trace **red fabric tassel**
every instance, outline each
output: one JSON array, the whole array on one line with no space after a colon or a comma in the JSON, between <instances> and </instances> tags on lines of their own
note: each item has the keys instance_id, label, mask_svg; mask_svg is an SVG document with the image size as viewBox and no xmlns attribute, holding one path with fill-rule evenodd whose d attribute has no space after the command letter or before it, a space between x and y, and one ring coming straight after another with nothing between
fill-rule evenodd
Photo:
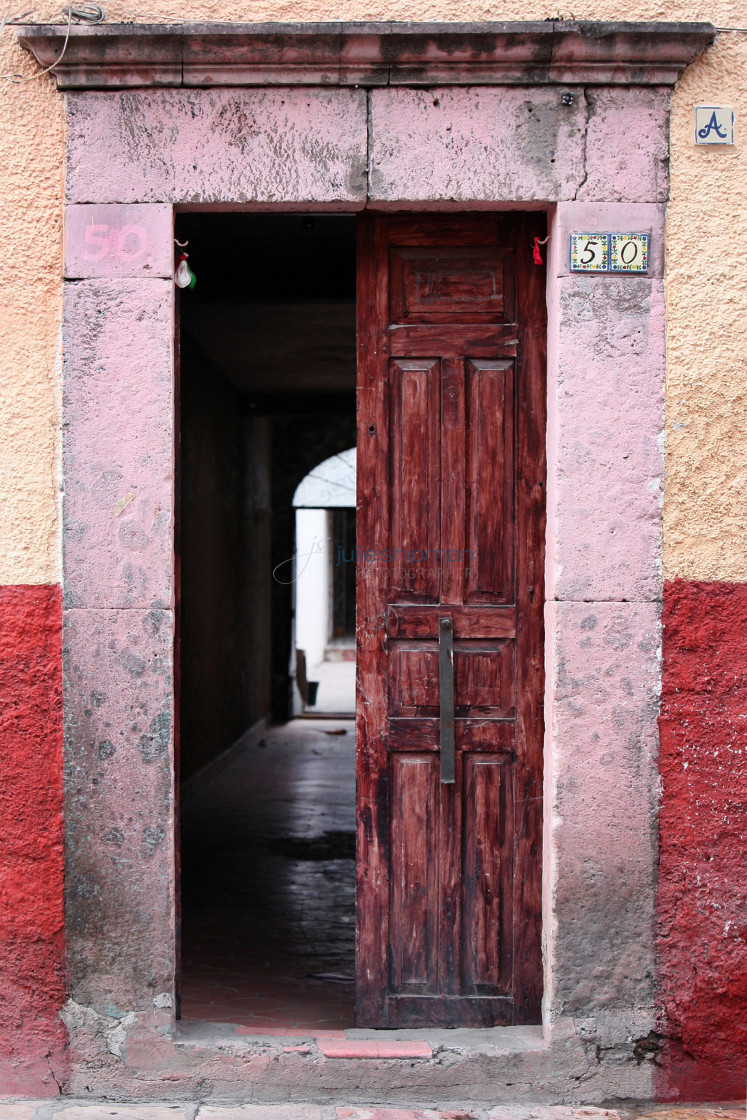
<instances>
[{"instance_id":1,"label":"red fabric tassel","mask_svg":"<svg viewBox=\"0 0 747 1120\"><path fill-rule=\"evenodd\" d=\"M540 238L535 236L533 247L533 260L536 265L541 265L543 262L540 250Z\"/></svg>"}]
</instances>

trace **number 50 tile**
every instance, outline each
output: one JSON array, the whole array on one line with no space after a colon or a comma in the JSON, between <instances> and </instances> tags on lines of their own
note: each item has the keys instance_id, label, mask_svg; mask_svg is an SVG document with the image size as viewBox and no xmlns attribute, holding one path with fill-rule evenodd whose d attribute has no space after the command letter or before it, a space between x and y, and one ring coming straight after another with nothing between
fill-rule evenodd
<instances>
[{"instance_id":1,"label":"number 50 tile","mask_svg":"<svg viewBox=\"0 0 747 1120\"><path fill-rule=\"evenodd\" d=\"M649 245L650 235L646 233L571 233L570 238L570 272L609 272L648 273Z\"/></svg>"}]
</instances>

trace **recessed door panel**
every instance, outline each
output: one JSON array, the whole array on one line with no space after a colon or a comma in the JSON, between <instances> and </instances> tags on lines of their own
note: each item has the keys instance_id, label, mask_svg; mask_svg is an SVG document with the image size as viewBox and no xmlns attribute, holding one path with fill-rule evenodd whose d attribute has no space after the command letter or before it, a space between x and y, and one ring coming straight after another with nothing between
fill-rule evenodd
<instances>
[{"instance_id":1,"label":"recessed door panel","mask_svg":"<svg viewBox=\"0 0 747 1120\"><path fill-rule=\"evenodd\" d=\"M514 667L515 646L513 642L456 642L453 651L455 707L456 716L478 715L515 718ZM439 650L435 641L409 641L393 642L390 657L390 712L391 716L412 717L438 716L440 707L439 670Z\"/></svg>"},{"instance_id":2,"label":"recessed door panel","mask_svg":"<svg viewBox=\"0 0 747 1120\"><path fill-rule=\"evenodd\" d=\"M475 360L468 361L466 393L468 404L468 422L466 448L469 481L468 540L470 562L467 573L465 601L471 603L485 601L510 602L514 601L514 504L515 498L514 459L514 362Z\"/></svg>"},{"instance_id":3,"label":"recessed door panel","mask_svg":"<svg viewBox=\"0 0 747 1120\"><path fill-rule=\"evenodd\" d=\"M435 817L438 810L438 775L437 760L429 754L393 754L391 758L391 796L399 811L392 818L390 868L390 924L389 929L390 987L393 992L429 995L438 991L438 944L437 915L429 903L438 888L438 829Z\"/></svg>"},{"instance_id":4,"label":"recessed door panel","mask_svg":"<svg viewBox=\"0 0 747 1120\"><path fill-rule=\"evenodd\" d=\"M464 902L462 913L462 990L476 995L491 996L511 993L511 952L512 857L510 841L512 837L512 756L464 752L463 759L462 801L462 866Z\"/></svg>"},{"instance_id":5,"label":"recessed door panel","mask_svg":"<svg viewBox=\"0 0 747 1120\"><path fill-rule=\"evenodd\" d=\"M489 321L501 322L505 308L504 255L499 249L430 247L425 246L417 248L396 248L391 250L391 321L428 322L450 322L456 318L473 322Z\"/></svg>"},{"instance_id":6,"label":"recessed door panel","mask_svg":"<svg viewBox=\"0 0 747 1120\"><path fill-rule=\"evenodd\" d=\"M390 392L391 458L389 481L391 496L390 554L383 559L390 567L390 591L401 601L437 601L441 572L436 562L431 563L428 554L439 534L440 512L440 441L438 437L438 417L440 394L440 362L436 360L402 360L392 362L389 373Z\"/></svg>"}]
</instances>

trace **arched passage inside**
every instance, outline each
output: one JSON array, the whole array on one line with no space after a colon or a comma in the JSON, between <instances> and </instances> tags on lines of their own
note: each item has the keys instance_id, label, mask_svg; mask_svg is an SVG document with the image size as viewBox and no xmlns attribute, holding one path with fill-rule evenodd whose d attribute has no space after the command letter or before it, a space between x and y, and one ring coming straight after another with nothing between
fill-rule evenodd
<instances>
[{"instance_id":1,"label":"arched passage inside","mask_svg":"<svg viewBox=\"0 0 747 1120\"><path fill-rule=\"evenodd\" d=\"M294 575L294 627L295 673L294 712L301 713L353 715L355 706L355 594L356 548L355 525L356 484L356 448L352 447L321 462L301 482L294 495L296 550L296 565Z\"/></svg>"},{"instance_id":2,"label":"arched passage inside","mask_svg":"<svg viewBox=\"0 0 747 1120\"><path fill-rule=\"evenodd\" d=\"M320 514L336 533L341 516L350 516L350 477L335 497L320 491L320 465L336 463L323 475L350 476L355 430L355 219L349 215L180 214L176 234L188 247L197 286L182 293L179 333L180 373L180 694L182 970L181 1018L234 1024L263 1033L318 1024L333 1027L352 1024L354 949L354 741L352 715L353 662L326 665L348 676L347 720L292 719L304 709L298 690L294 613L297 595L296 518ZM335 635L327 618L319 658L332 649ZM324 574L333 559L326 550Z\"/></svg>"}]
</instances>

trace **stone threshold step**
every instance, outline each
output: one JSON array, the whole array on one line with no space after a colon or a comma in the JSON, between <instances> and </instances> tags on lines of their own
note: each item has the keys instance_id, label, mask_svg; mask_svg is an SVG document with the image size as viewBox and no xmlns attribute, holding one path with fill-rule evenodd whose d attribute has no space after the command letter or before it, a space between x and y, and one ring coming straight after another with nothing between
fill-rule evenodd
<instances>
[{"instance_id":1,"label":"stone threshold step","mask_svg":"<svg viewBox=\"0 0 747 1120\"><path fill-rule=\"evenodd\" d=\"M541 1026L524 1027L462 1028L383 1029L379 1030L353 1028L345 1030L273 1027L265 1024L258 1027L182 1020L178 1025L175 1040L180 1045L212 1046L241 1039L247 1045L256 1045L286 1053L315 1048L327 1059L429 1059L443 1050L458 1050L464 1053L482 1054L494 1056L499 1053L519 1055L547 1050L547 1046Z\"/></svg>"}]
</instances>

